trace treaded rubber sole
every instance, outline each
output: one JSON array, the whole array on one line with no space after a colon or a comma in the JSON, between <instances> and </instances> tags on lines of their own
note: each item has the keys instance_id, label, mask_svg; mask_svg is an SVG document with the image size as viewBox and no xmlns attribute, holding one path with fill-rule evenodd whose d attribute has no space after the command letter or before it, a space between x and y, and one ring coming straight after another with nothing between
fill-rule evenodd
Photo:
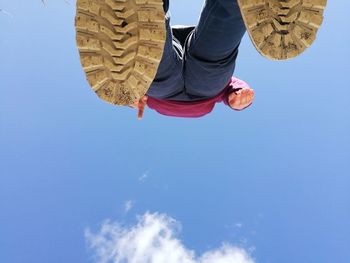
<instances>
[{"instance_id":1,"label":"treaded rubber sole","mask_svg":"<svg viewBox=\"0 0 350 263\"><path fill-rule=\"evenodd\" d=\"M166 37L165 18L162 0L77 0L77 11L75 21L77 46L79 50L81 63L88 81L92 88L100 98L114 105L129 105L138 100L147 92L156 74L163 52Z\"/></svg>"},{"instance_id":2,"label":"treaded rubber sole","mask_svg":"<svg viewBox=\"0 0 350 263\"><path fill-rule=\"evenodd\" d=\"M323 21L323 13L328 0L238 0L244 22L254 45L260 54L272 60L283 60L292 58L297 56L313 43L316 38L317 32Z\"/></svg>"}]
</instances>

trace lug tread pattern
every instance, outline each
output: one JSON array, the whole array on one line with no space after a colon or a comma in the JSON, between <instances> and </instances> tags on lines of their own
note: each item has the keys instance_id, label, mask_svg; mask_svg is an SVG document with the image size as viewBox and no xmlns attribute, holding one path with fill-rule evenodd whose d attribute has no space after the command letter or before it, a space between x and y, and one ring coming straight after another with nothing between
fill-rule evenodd
<instances>
[{"instance_id":1,"label":"lug tread pattern","mask_svg":"<svg viewBox=\"0 0 350 263\"><path fill-rule=\"evenodd\" d=\"M268 58L274 60L286 60L297 56L312 44L316 38L317 32L323 21L323 16L324 10L327 4L327 0L238 0L242 15L248 32L252 41L259 53Z\"/></svg>"},{"instance_id":2,"label":"lug tread pattern","mask_svg":"<svg viewBox=\"0 0 350 263\"><path fill-rule=\"evenodd\" d=\"M75 21L77 46L79 50L81 63L88 81L92 88L100 98L114 105L129 105L138 100L146 93L156 75L159 64L162 58L166 35L165 22L165 17L162 0L77 0L77 11Z\"/></svg>"}]
</instances>

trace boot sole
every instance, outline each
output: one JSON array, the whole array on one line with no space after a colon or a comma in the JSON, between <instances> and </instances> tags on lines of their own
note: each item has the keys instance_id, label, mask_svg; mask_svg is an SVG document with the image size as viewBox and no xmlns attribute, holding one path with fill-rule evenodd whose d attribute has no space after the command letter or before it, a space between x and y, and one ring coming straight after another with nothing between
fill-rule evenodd
<instances>
[{"instance_id":1,"label":"boot sole","mask_svg":"<svg viewBox=\"0 0 350 263\"><path fill-rule=\"evenodd\" d=\"M101 99L114 105L129 105L138 100L147 92L155 76L162 57L166 37L165 18L162 0L77 0L77 11L75 21L77 46L79 50L81 63L91 87Z\"/></svg>"},{"instance_id":2,"label":"boot sole","mask_svg":"<svg viewBox=\"0 0 350 263\"><path fill-rule=\"evenodd\" d=\"M315 41L317 32L323 21L323 13L328 0L238 0L244 22L250 37L253 43L260 54L272 60L286 60L298 56Z\"/></svg>"}]
</instances>

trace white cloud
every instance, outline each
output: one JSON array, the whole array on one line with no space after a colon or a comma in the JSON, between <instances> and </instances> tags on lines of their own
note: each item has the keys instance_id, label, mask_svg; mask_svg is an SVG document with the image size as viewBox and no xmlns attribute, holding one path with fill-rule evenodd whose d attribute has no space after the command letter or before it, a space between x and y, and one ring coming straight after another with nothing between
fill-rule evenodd
<instances>
[{"instance_id":1,"label":"white cloud","mask_svg":"<svg viewBox=\"0 0 350 263\"><path fill-rule=\"evenodd\" d=\"M9 12L5 10L0 8L0 13L2 13L12 18L13 18L13 15Z\"/></svg>"},{"instance_id":2,"label":"white cloud","mask_svg":"<svg viewBox=\"0 0 350 263\"><path fill-rule=\"evenodd\" d=\"M148 172L147 170L146 172L145 172L138 178L139 182L143 182L149 177Z\"/></svg>"},{"instance_id":3,"label":"white cloud","mask_svg":"<svg viewBox=\"0 0 350 263\"><path fill-rule=\"evenodd\" d=\"M155 214L147 213L142 216L138 217L138 223L131 227L127 227L120 224L107 221L103 223L99 233L92 233L88 228L85 232L85 236L90 248L93 250L95 258L97 263L255 263L248 253L243 249L227 244L222 245L222 247L217 249L208 251L200 256L196 256L194 251L187 248L182 243L176 236L180 229L180 223L164 214L153 213Z\"/></svg>"},{"instance_id":4,"label":"white cloud","mask_svg":"<svg viewBox=\"0 0 350 263\"><path fill-rule=\"evenodd\" d=\"M134 202L131 200L129 200L125 202L124 205L124 212L127 213L131 210L134 205Z\"/></svg>"},{"instance_id":5,"label":"white cloud","mask_svg":"<svg viewBox=\"0 0 350 263\"><path fill-rule=\"evenodd\" d=\"M243 226L243 224L241 223L236 223L235 226L237 228L242 228Z\"/></svg>"}]
</instances>

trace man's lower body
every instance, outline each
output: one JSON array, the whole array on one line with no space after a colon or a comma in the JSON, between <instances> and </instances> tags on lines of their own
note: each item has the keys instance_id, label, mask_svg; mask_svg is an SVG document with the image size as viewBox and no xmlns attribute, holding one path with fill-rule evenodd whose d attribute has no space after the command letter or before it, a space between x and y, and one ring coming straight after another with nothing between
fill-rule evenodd
<instances>
[{"instance_id":1,"label":"man's lower body","mask_svg":"<svg viewBox=\"0 0 350 263\"><path fill-rule=\"evenodd\" d=\"M169 0L77 0L76 31L81 63L92 88L100 98L115 105L130 105L146 94L159 98L181 100L196 100L214 96L224 89L234 70L239 44L246 28L257 51L269 59L282 60L297 56L313 43L317 32L323 20L323 12L326 6L327 0L206 0L198 25L181 44L171 35L170 18L164 19L164 14L168 7Z\"/></svg>"},{"instance_id":2,"label":"man's lower body","mask_svg":"<svg viewBox=\"0 0 350 263\"><path fill-rule=\"evenodd\" d=\"M230 80L234 71L240 42L246 30L237 1L235 0L206 0L197 25L192 31L188 32L188 28L171 28L170 23L169 11L166 17L166 27L167 33L163 56L161 61L155 78L150 88L146 95L160 99L167 99L183 101L190 101L203 99L213 97L220 93L226 86ZM179 40L176 35L181 33L184 32ZM165 8L168 7L168 1L165 1Z\"/></svg>"}]
</instances>

